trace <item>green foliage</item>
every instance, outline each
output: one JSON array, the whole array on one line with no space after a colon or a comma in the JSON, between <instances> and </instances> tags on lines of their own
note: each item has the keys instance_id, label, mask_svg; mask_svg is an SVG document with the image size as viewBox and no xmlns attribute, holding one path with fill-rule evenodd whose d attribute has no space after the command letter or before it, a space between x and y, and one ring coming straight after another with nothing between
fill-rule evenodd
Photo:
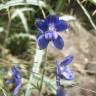
<instances>
[{"instance_id":1,"label":"green foliage","mask_svg":"<svg viewBox=\"0 0 96 96\"><path fill-rule=\"evenodd\" d=\"M10 52L15 55L19 55L23 53L24 52L26 52L29 47L28 41L29 43L29 38L27 37L21 37L13 36L15 37L11 38L7 45L7 48L10 49Z\"/></svg>"},{"instance_id":2,"label":"green foliage","mask_svg":"<svg viewBox=\"0 0 96 96\"><path fill-rule=\"evenodd\" d=\"M14 17L18 17L16 16L20 17L22 23L24 27L26 32L29 32L28 24L27 23L27 19L24 14L24 12L27 12L25 11L30 12L28 11L34 12L34 9L33 8L29 8L25 7L26 8L21 8L15 9L15 10L12 15L11 18L12 20L16 18Z\"/></svg>"},{"instance_id":3,"label":"green foliage","mask_svg":"<svg viewBox=\"0 0 96 96\"><path fill-rule=\"evenodd\" d=\"M96 0L88 0L95 5L96 5Z\"/></svg>"},{"instance_id":4,"label":"green foliage","mask_svg":"<svg viewBox=\"0 0 96 96\"><path fill-rule=\"evenodd\" d=\"M5 2L1 4L0 5L0 10L8 8L13 6L24 5L32 5L45 7L46 6L45 2L44 2L41 0L12 0Z\"/></svg>"}]
</instances>

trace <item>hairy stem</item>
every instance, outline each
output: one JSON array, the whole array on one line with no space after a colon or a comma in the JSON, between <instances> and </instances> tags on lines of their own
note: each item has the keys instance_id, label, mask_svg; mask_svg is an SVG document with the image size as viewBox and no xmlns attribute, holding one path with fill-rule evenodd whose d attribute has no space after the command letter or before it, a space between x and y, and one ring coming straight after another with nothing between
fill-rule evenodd
<instances>
[{"instance_id":1,"label":"hairy stem","mask_svg":"<svg viewBox=\"0 0 96 96\"><path fill-rule=\"evenodd\" d=\"M47 47L45 50L45 57L44 55L45 59L44 57L43 69L43 73L42 74L40 87L39 94L41 96L42 89L43 87L44 75L45 71L45 67L47 63Z\"/></svg>"},{"instance_id":2,"label":"hairy stem","mask_svg":"<svg viewBox=\"0 0 96 96\"><path fill-rule=\"evenodd\" d=\"M35 81L34 77L36 73L37 74L38 74L40 69L41 61L42 63L42 58L44 54L44 51L43 50L39 50L38 46L36 46L36 53L34 57L34 61L32 69L32 73L31 73L27 87L26 91L25 96L30 96L31 93L32 83L36 82Z\"/></svg>"}]
</instances>

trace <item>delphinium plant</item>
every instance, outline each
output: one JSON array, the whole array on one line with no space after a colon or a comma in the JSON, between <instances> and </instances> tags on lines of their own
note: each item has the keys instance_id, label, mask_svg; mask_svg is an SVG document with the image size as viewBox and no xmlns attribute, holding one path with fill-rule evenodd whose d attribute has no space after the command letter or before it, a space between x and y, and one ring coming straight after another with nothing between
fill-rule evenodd
<instances>
[{"instance_id":1,"label":"delphinium plant","mask_svg":"<svg viewBox=\"0 0 96 96\"><path fill-rule=\"evenodd\" d=\"M57 89L56 96L66 96L66 94L65 94L63 89L62 88L60 83L60 79L73 80L74 78L73 74L69 68L69 66L68 65L72 62L73 58L74 57L70 55L66 57L65 58L63 61L57 63L56 68L56 81Z\"/></svg>"},{"instance_id":2,"label":"delphinium plant","mask_svg":"<svg viewBox=\"0 0 96 96\"><path fill-rule=\"evenodd\" d=\"M18 94L22 84L22 82L21 78L22 80L20 70L18 66L14 66L10 69L12 70L12 75L11 79L6 80L5 83L6 84L10 84L10 83L14 84L14 87L12 91L13 91L13 96L18 96Z\"/></svg>"},{"instance_id":3,"label":"delphinium plant","mask_svg":"<svg viewBox=\"0 0 96 96\"><path fill-rule=\"evenodd\" d=\"M43 50L45 50L44 60L43 67L43 72L44 73L40 74L39 79L40 82L38 90L39 92L39 96L43 96L42 91L43 86L44 82L45 74L44 76L45 72L45 68L47 61L47 51L48 43L51 42L53 43L54 47L58 49L59 50L63 49L64 45L64 41L62 37L57 33L62 32L63 32L67 29L69 28L69 24L63 20L60 20L58 16L54 15L50 15L45 18L46 19L40 20L36 20L35 26L36 26L38 30L38 34L36 40L37 50L37 54L39 49L40 52L39 53ZM56 96L66 96L66 94L61 86L61 79L69 80L73 80L74 78L73 74L70 69L68 65L72 62L73 58L74 57L70 55L64 58L64 60L60 61L59 62L58 60L55 68L56 82L55 80L56 91L55 89ZM21 87L22 82L21 84L22 79L20 73L20 69L18 67L14 66L12 68L12 78L10 80L6 80L5 82L6 84L13 83L15 84L15 87L13 91L13 95L15 96L19 96L18 94ZM32 83L34 83L36 79L38 73L39 73L41 61L40 61L41 59L42 57L38 58L38 59L34 58L34 63L32 69L32 74L31 72L29 83L28 81L28 86L26 86L27 88L25 95L26 96L31 96L31 88L33 88L32 85ZM47 83L51 82L50 79L47 77L45 77L50 80L49 81L47 80L45 83L47 82ZM35 61L39 59L39 65L36 63L35 62L38 62L38 61ZM34 68L35 65L35 70ZM36 57L38 56L34 56ZM37 66L37 70L36 68Z\"/></svg>"},{"instance_id":4,"label":"delphinium plant","mask_svg":"<svg viewBox=\"0 0 96 96\"><path fill-rule=\"evenodd\" d=\"M38 30L38 34L36 38L35 37L36 43L36 53L34 57L34 60L32 64L32 70L30 73L32 74L29 76L29 80L28 83L26 87L25 96L31 96L31 92L34 87L38 89L39 93L39 96L43 96L42 92L43 88L43 84L48 85L46 86L53 90L50 90L54 93L56 93L56 96L66 96L66 94L63 89L61 85L61 81L64 80L73 80L74 78L73 74L69 67L69 65L72 61L73 60L73 56L70 55L64 58L64 60L60 61L55 61L58 63L56 63L54 68L56 77L55 80L51 80L46 76L45 75L45 69L47 62L47 48L50 41L56 49L57 48L59 50L63 49L64 45L64 41L62 37L57 33L62 32L69 28L69 24L63 20L60 20L58 16L54 15L50 15L46 17L45 18L45 15L43 20L36 20L35 25L36 26ZM8 33L12 33L14 32L9 32L12 21L16 16L18 16L20 17L23 24L26 32L28 32L30 31L28 27L27 21L24 15L24 11L30 11L34 12L34 9L32 8L26 8L31 6L25 6L28 5L34 5L39 7L43 14L44 14L42 7L44 7L50 13L48 14L54 13L58 14L64 12L66 7L62 6L62 5L66 5L65 0L57 0L55 3L55 1L48 0L50 3L51 4L46 4L47 0L7 0L5 1L9 1L7 3L2 0L2 4L0 1L0 10L5 9L7 9L8 13L9 21L7 30L6 30L5 31L7 35L5 36L6 38L7 39L3 41L7 41L8 37L10 34ZM21 96L21 94L19 94L19 92L22 86L22 79L21 75L20 70L17 66L13 66L12 69L12 78L5 81L6 84L10 84L10 83L14 84L14 88L13 88L12 92L14 96ZM85 14L88 18L94 29L96 29L96 27L90 17L91 17L85 9L82 4L81 1L77 0L76 0L77 2L83 10ZM11 14L10 9L15 6L19 6L22 5L22 6L23 7L23 4L25 8L21 8L17 8L13 15L11 17ZM42 60L42 56L44 56L43 68L42 69L43 71L41 75L40 71L40 67ZM25 35L32 38L33 39L34 37L34 36L32 37L31 34L27 34L21 35L23 34L18 34L17 37L20 36L24 37ZM91 2L95 4L95 0L91 0L88 2ZM38 86L35 85L38 84L38 81L40 81ZM74 2L72 0L68 0L70 3L71 1ZM54 6L56 2L58 3L55 5L57 6ZM81 0L84 1L89 1L87 0ZM37 10L37 9L35 11L39 12ZM5 28L6 29L5 26L3 29ZM50 85L52 87L49 87ZM1 24L0 27L1 29ZM52 8L52 4L53 6ZM14 11L13 9L12 11ZM19 25L18 23L17 25ZM53 1L53 4L52 3ZM33 14L34 16L34 13ZM55 92L54 91L55 89Z\"/></svg>"},{"instance_id":5,"label":"delphinium plant","mask_svg":"<svg viewBox=\"0 0 96 96\"><path fill-rule=\"evenodd\" d=\"M59 20L59 17L54 15L49 15L46 19L39 21L36 22L36 25L39 31L40 32L38 37L37 38L37 42L40 49L44 49L47 48L49 42L51 41L57 49L61 50L64 46L64 42L61 36L57 34L59 33L57 32L63 32L70 27L68 26L70 25L66 24L68 23L62 20ZM70 56L66 57L64 61L57 63L56 68L56 79L57 89L56 96L65 96L65 95L62 89L61 90L60 79L64 79L71 80L73 79L73 75L71 71L70 70L67 65L72 61L73 57L74 56Z\"/></svg>"}]
</instances>

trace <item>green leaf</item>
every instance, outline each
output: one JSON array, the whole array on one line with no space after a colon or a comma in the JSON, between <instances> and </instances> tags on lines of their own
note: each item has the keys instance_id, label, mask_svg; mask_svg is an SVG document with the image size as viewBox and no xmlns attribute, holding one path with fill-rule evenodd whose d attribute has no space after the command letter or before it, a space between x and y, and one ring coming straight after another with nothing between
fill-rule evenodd
<instances>
[{"instance_id":1,"label":"green leaf","mask_svg":"<svg viewBox=\"0 0 96 96\"><path fill-rule=\"evenodd\" d=\"M27 19L24 14L25 11L29 11L34 12L34 9L32 8L20 8L16 9L13 13L11 17L11 19L13 19L18 16L19 16L21 20L26 32L29 32L28 24L27 23Z\"/></svg>"},{"instance_id":2,"label":"green leaf","mask_svg":"<svg viewBox=\"0 0 96 96\"><path fill-rule=\"evenodd\" d=\"M26 0L26 2L23 1L25 0L11 0L7 2L3 4L4 3L0 4L0 10L14 6L23 5L33 5L37 6L46 7L46 3L45 3L41 0Z\"/></svg>"},{"instance_id":3,"label":"green leaf","mask_svg":"<svg viewBox=\"0 0 96 96\"><path fill-rule=\"evenodd\" d=\"M95 5L96 5L96 0L88 0Z\"/></svg>"},{"instance_id":4,"label":"green leaf","mask_svg":"<svg viewBox=\"0 0 96 96\"><path fill-rule=\"evenodd\" d=\"M27 33L18 33L20 34L15 34L11 36L8 40L9 41L15 37L19 38L20 37L26 38L26 37L30 39L30 40L34 40L35 41L36 40L35 36Z\"/></svg>"},{"instance_id":5,"label":"green leaf","mask_svg":"<svg viewBox=\"0 0 96 96\"><path fill-rule=\"evenodd\" d=\"M56 94L56 88L57 90L56 85L56 78L52 79L47 78L49 77L44 76L44 82L45 86L47 86L50 91L55 94ZM68 87L76 84L78 83L74 80L69 80L71 81L65 80L61 80L61 85L64 85L64 87ZM36 83L37 80L41 80L41 74L36 74L34 77L35 81L34 79L33 84L37 84Z\"/></svg>"}]
</instances>

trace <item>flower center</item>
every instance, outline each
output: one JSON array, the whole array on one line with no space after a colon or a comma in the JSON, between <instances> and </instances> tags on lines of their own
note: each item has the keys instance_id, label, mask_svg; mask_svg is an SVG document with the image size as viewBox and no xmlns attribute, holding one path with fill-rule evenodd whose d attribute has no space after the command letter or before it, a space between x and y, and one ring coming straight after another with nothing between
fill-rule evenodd
<instances>
[{"instance_id":1,"label":"flower center","mask_svg":"<svg viewBox=\"0 0 96 96\"><path fill-rule=\"evenodd\" d=\"M56 31L55 25L52 23L50 23L48 27L48 31L52 31L52 32Z\"/></svg>"},{"instance_id":2,"label":"flower center","mask_svg":"<svg viewBox=\"0 0 96 96\"><path fill-rule=\"evenodd\" d=\"M53 40L58 38L58 36L57 32L51 31L47 31L45 34L45 38L49 40Z\"/></svg>"},{"instance_id":3,"label":"flower center","mask_svg":"<svg viewBox=\"0 0 96 96\"><path fill-rule=\"evenodd\" d=\"M53 40L58 38L58 35L56 31L55 25L53 23L49 23L48 28L48 29L45 34L45 38L49 40Z\"/></svg>"}]
</instances>

